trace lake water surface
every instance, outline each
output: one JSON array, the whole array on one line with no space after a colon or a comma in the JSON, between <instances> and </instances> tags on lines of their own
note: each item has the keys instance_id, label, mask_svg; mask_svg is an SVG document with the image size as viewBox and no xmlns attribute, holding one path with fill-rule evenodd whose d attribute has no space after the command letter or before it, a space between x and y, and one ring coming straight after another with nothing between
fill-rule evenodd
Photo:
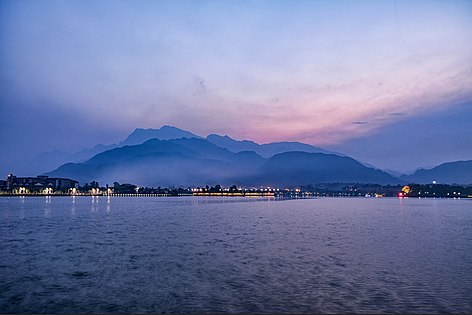
<instances>
[{"instance_id":1,"label":"lake water surface","mask_svg":"<svg viewBox=\"0 0 472 315\"><path fill-rule=\"evenodd\" d=\"M164 198L50 197L2 197L0 201L0 312L94 313L121 312L131 313L250 312L286 313L321 312L390 312L417 313L472 312L472 200L372 198L329 198L277 201L270 199L199 197Z\"/></svg>"}]
</instances>

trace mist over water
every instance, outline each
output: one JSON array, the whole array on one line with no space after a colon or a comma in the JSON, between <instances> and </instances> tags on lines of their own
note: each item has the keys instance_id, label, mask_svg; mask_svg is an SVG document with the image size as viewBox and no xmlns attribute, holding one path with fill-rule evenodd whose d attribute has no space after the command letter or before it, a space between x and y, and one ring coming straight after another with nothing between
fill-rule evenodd
<instances>
[{"instance_id":1,"label":"mist over water","mask_svg":"<svg viewBox=\"0 0 472 315\"><path fill-rule=\"evenodd\" d=\"M0 197L0 312L92 313L125 312L129 313L254 312L282 313L327 312L400 312L417 313L472 312L472 202L467 200L372 198L330 198L276 201L272 199L184 197L176 198L37 197Z\"/></svg>"}]
</instances>

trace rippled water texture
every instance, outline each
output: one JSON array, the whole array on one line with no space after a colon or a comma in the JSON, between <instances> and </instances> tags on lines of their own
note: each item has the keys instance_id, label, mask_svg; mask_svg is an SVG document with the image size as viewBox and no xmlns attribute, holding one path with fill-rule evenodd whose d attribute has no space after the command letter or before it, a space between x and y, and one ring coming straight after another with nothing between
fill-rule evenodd
<instances>
[{"instance_id":1,"label":"rippled water texture","mask_svg":"<svg viewBox=\"0 0 472 315\"><path fill-rule=\"evenodd\" d=\"M0 312L96 313L117 312L140 313L155 312L277 312L403 312L415 313L472 312L472 200L341 198L278 201L261 199L185 197L180 198L32 197L26 198L0 198Z\"/></svg>"}]
</instances>

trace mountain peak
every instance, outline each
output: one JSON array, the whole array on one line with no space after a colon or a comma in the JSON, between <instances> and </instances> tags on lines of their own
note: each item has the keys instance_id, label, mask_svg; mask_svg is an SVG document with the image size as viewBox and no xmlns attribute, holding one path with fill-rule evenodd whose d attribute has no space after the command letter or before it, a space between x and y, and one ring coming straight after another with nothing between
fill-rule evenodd
<instances>
[{"instance_id":1,"label":"mountain peak","mask_svg":"<svg viewBox=\"0 0 472 315\"><path fill-rule=\"evenodd\" d=\"M176 130L185 131L181 129L174 126L168 125L164 125L160 128L158 129L161 130L170 130L168 129Z\"/></svg>"},{"instance_id":2,"label":"mountain peak","mask_svg":"<svg viewBox=\"0 0 472 315\"><path fill-rule=\"evenodd\" d=\"M424 169L420 169L416 171L410 175L404 175L400 177L403 179L411 182L420 183L431 183L434 181L441 184L447 183L450 184L468 184L472 183L472 159L467 161L458 161L448 162L444 163L432 168Z\"/></svg>"},{"instance_id":3,"label":"mountain peak","mask_svg":"<svg viewBox=\"0 0 472 315\"><path fill-rule=\"evenodd\" d=\"M203 138L190 132L176 127L168 125L165 125L158 129L148 128L149 129L140 128L136 128L124 141L120 143L120 146L125 145L135 145L143 143L151 139L155 138L161 140L166 140L182 138L198 138L200 139Z\"/></svg>"}]
</instances>

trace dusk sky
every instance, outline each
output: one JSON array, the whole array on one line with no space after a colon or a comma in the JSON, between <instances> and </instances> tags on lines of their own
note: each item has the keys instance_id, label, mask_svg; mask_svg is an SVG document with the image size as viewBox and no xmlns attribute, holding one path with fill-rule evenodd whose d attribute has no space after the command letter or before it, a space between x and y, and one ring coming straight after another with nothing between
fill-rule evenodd
<instances>
[{"instance_id":1,"label":"dusk sky","mask_svg":"<svg viewBox=\"0 0 472 315\"><path fill-rule=\"evenodd\" d=\"M101 143L106 144L121 142L134 128L158 128L164 125L173 125L204 136L210 133L227 134L236 139L249 139L262 143L276 141L299 141L344 153L378 167L407 171L424 166L432 166L448 161L472 159L472 1L161 1L3 1L0 6L0 145L4 163L16 158L53 150L75 151Z\"/></svg>"}]
</instances>

